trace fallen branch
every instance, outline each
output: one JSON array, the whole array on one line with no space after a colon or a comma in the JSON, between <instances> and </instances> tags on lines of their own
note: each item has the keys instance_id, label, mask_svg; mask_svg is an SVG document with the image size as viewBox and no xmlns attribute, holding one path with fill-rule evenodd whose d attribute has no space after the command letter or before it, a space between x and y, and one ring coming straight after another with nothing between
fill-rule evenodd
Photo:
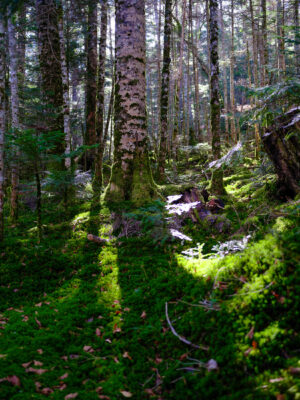
<instances>
[{"instance_id":1,"label":"fallen branch","mask_svg":"<svg viewBox=\"0 0 300 400\"><path fill-rule=\"evenodd\" d=\"M205 346L200 346L192 343L177 333L172 325L168 315L168 302L166 302L165 305L165 309L166 319L169 326L173 334L181 341L186 344L195 348L200 349L207 351L209 350L209 348Z\"/></svg>"},{"instance_id":2,"label":"fallen branch","mask_svg":"<svg viewBox=\"0 0 300 400\"><path fill-rule=\"evenodd\" d=\"M108 239L104 239L94 235L90 234L88 234L87 237L88 240L98 244L106 244L110 242L110 240Z\"/></svg>"}]
</instances>

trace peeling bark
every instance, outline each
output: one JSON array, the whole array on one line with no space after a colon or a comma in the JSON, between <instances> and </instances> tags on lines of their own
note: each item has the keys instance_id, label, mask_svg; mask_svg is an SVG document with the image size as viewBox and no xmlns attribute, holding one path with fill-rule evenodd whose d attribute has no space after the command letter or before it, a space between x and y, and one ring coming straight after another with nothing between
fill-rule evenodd
<instances>
[{"instance_id":1,"label":"peeling bark","mask_svg":"<svg viewBox=\"0 0 300 400\"><path fill-rule=\"evenodd\" d=\"M155 195L155 191L149 161L147 147L148 142L146 122L146 104L145 53L145 0L116 0L116 74L114 116L115 135L114 148L114 163L110 182L105 195L106 201L117 202L127 200L131 201L136 205L140 205L152 199Z\"/></svg>"}]
</instances>

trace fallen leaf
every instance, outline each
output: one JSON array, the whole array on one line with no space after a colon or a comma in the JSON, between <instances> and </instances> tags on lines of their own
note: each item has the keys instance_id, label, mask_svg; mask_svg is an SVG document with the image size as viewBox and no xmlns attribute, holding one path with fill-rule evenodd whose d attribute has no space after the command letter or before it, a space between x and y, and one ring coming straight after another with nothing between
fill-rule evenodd
<instances>
[{"instance_id":1,"label":"fallen leaf","mask_svg":"<svg viewBox=\"0 0 300 400\"><path fill-rule=\"evenodd\" d=\"M42 326L41 322L36 318L35 319L35 320L38 326L41 328Z\"/></svg>"},{"instance_id":2,"label":"fallen leaf","mask_svg":"<svg viewBox=\"0 0 300 400\"><path fill-rule=\"evenodd\" d=\"M38 393L42 385L40 382L36 381L35 384L36 390Z\"/></svg>"},{"instance_id":3,"label":"fallen leaf","mask_svg":"<svg viewBox=\"0 0 300 400\"><path fill-rule=\"evenodd\" d=\"M41 391L42 394L47 395L51 395L49 394L53 393L53 390L50 388L43 388Z\"/></svg>"},{"instance_id":4,"label":"fallen leaf","mask_svg":"<svg viewBox=\"0 0 300 400\"><path fill-rule=\"evenodd\" d=\"M257 347L257 342L256 341L252 341L252 346L255 350Z\"/></svg>"},{"instance_id":5,"label":"fallen leaf","mask_svg":"<svg viewBox=\"0 0 300 400\"><path fill-rule=\"evenodd\" d=\"M109 338L105 340L106 342L111 343L112 343L111 338L110 340Z\"/></svg>"},{"instance_id":6,"label":"fallen leaf","mask_svg":"<svg viewBox=\"0 0 300 400\"><path fill-rule=\"evenodd\" d=\"M36 369L32 367L30 367L26 369L26 372L32 372L37 374L40 375L48 371L46 370L48 369Z\"/></svg>"},{"instance_id":7,"label":"fallen leaf","mask_svg":"<svg viewBox=\"0 0 300 400\"><path fill-rule=\"evenodd\" d=\"M255 327L253 325L250 330L246 336L247 337L250 339L252 339L254 335L254 331Z\"/></svg>"},{"instance_id":8,"label":"fallen leaf","mask_svg":"<svg viewBox=\"0 0 300 400\"><path fill-rule=\"evenodd\" d=\"M61 380L63 380L67 378L69 374L67 373L64 374L60 377L58 378Z\"/></svg>"},{"instance_id":9,"label":"fallen leaf","mask_svg":"<svg viewBox=\"0 0 300 400\"><path fill-rule=\"evenodd\" d=\"M6 381L10 383L14 386L20 386L21 384L20 380L17 376L13 375L14 376L8 376L4 378L0 379L0 382Z\"/></svg>"},{"instance_id":10,"label":"fallen leaf","mask_svg":"<svg viewBox=\"0 0 300 400\"><path fill-rule=\"evenodd\" d=\"M132 358L127 351L125 353L124 351L123 358L127 358L131 360L132 360Z\"/></svg>"},{"instance_id":11,"label":"fallen leaf","mask_svg":"<svg viewBox=\"0 0 300 400\"><path fill-rule=\"evenodd\" d=\"M65 361L68 361L68 357L66 356L61 356L61 359Z\"/></svg>"},{"instance_id":12,"label":"fallen leaf","mask_svg":"<svg viewBox=\"0 0 300 400\"><path fill-rule=\"evenodd\" d=\"M44 364L42 362L34 360L33 363L34 361L34 366L41 366Z\"/></svg>"},{"instance_id":13,"label":"fallen leaf","mask_svg":"<svg viewBox=\"0 0 300 400\"><path fill-rule=\"evenodd\" d=\"M206 367L208 371L216 370L218 369L218 365L216 361L217 360L211 359L207 362Z\"/></svg>"},{"instance_id":14,"label":"fallen leaf","mask_svg":"<svg viewBox=\"0 0 300 400\"><path fill-rule=\"evenodd\" d=\"M131 309L127 307L125 308L124 309L125 312L129 312L130 310Z\"/></svg>"},{"instance_id":15,"label":"fallen leaf","mask_svg":"<svg viewBox=\"0 0 300 400\"><path fill-rule=\"evenodd\" d=\"M99 386L99 387L96 388L96 393L100 394L99 393L103 390L103 388Z\"/></svg>"},{"instance_id":16,"label":"fallen leaf","mask_svg":"<svg viewBox=\"0 0 300 400\"><path fill-rule=\"evenodd\" d=\"M285 400L285 398L286 398L284 394L277 394L276 396L276 400Z\"/></svg>"},{"instance_id":17,"label":"fallen leaf","mask_svg":"<svg viewBox=\"0 0 300 400\"><path fill-rule=\"evenodd\" d=\"M30 319L29 318L28 316L23 316L25 317L21 320L24 322L26 322Z\"/></svg>"},{"instance_id":18,"label":"fallen leaf","mask_svg":"<svg viewBox=\"0 0 300 400\"><path fill-rule=\"evenodd\" d=\"M281 378L277 378L271 379L268 381L271 383L275 383L280 382L284 380L284 378L280 377Z\"/></svg>"},{"instance_id":19,"label":"fallen leaf","mask_svg":"<svg viewBox=\"0 0 300 400\"><path fill-rule=\"evenodd\" d=\"M114 357L114 359L115 363L119 363L119 361L117 357Z\"/></svg>"},{"instance_id":20,"label":"fallen leaf","mask_svg":"<svg viewBox=\"0 0 300 400\"><path fill-rule=\"evenodd\" d=\"M289 371L291 374L296 374L294 375L299 374L300 374L300 368L298 367L291 367L290 366Z\"/></svg>"},{"instance_id":21,"label":"fallen leaf","mask_svg":"<svg viewBox=\"0 0 300 400\"><path fill-rule=\"evenodd\" d=\"M245 356L248 356L253 349L252 347L251 347L247 349L244 353Z\"/></svg>"},{"instance_id":22,"label":"fallen leaf","mask_svg":"<svg viewBox=\"0 0 300 400\"><path fill-rule=\"evenodd\" d=\"M188 356L188 353L185 353L181 355L179 359L181 361L185 360Z\"/></svg>"},{"instance_id":23,"label":"fallen leaf","mask_svg":"<svg viewBox=\"0 0 300 400\"><path fill-rule=\"evenodd\" d=\"M163 360L164 359L160 358L157 356L155 359L155 363L158 364L160 364Z\"/></svg>"},{"instance_id":24,"label":"fallen leaf","mask_svg":"<svg viewBox=\"0 0 300 400\"><path fill-rule=\"evenodd\" d=\"M78 395L78 393L71 393L65 396L65 400L73 399L77 397Z\"/></svg>"},{"instance_id":25,"label":"fallen leaf","mask_svg":"<svg viewBox=\"0 0 300 400\"><path fill-rule=\"evenodd\" d=\"M29 366L32 362L33 361L28 361L30 362L24 363L21 365L25 368L28 368Z\"/></svg>"},{"instance_id":26,"label":"fallen leaf","mask_svg":"<svg viewBox=\"0 0 300 400\"><path fill-rule=\"evenodd\" d=\"M39 354L43 354L43 350L42 349L38 349L37 351Z\"/></svg>"},{"instance_id":27,"label":"fallen leaf","mask_svg":"<svg viewBox=\"0 0 300 400\"><path fill-rule=\"evenodd\" d=\"M111 398L105 395L98 395L99 399L107 400L111 400L109 399Z\"/></svg>"},{"instance_id":28,"label":"fallen leaf","mask_svg":"<svg viewBox=\"0 0 300 400\"><path fill-rule=\"evenodd\" d=\"M131 398L132 397L132 393L131 393L127 391L120 391L120 392L123 396L127 398Z\"/></svg>"},{"instance_id":29,"label":"fallen leaf","mask_svg":"<svg viewBox=\"0 0 300 400\"><path fill-rule=\"evenodd\" d=\"M7 354L0 354L0 360L2 358L6 358L7 356Z\"/></svg>"},{"instance_id":30,"label":"fallen leaf","mask_svg":"<svg viewBox=\"0 0 300 400\"><path fill-rule=\"evenodd\" d=\"M113 329L113 333L116 333L121 332L121 328L117 326L119 325L115 324Z\"/></svg>"},{"instance_id":31,"label":"fallen leaf","mask_svg":"<svg viewBox=\"0 0 300 400\"><path fill-rule=\"evenodd\" d=\"M140 317L140 318L145 319L147 315L145 311L143 311Z\"/></svg>"},{"instance_id":32,"label":"fallen leaf","mask_svg":"<svg viewBox=\"0 0 300 400\"><path fill-rule=\"evenodd\" d=\"M101 337L101 330L98 328L96 328L96 332L95 332L98 337Z\"/></svg>"},{"instance_id":33,"label":"fallen leaf","mask_svg":"<svg viewBox=\"0 0 300 400\"><path fill-rule=\"evenodd\" d=\"M43 303L41 302L36 304L35 303L35 307L41 307Z\"/></svg>"},{"instance_id":34,"label":"fallen leaf","mask_svg":"<svg viewBox=\"0 0 300 400\"><path fill-rule=\"evenodd\" d=\"M87 345L83 347L83 350L86 352L94 352L94 348L93 350L92 346L89 346Z\"/></svg>"}]
</instances>

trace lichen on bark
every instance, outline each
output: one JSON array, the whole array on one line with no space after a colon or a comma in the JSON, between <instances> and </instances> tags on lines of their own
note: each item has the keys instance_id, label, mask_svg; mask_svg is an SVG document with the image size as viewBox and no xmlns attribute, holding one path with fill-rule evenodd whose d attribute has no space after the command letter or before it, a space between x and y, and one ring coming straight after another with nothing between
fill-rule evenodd
<instances>
[{"instance_id":1,"label":"lichen on bark","mask_svg":"<svg viewBox=\"0 0 300 400\"><path fill-rule=\"evenodd\" d=\"M148 155L148 148L146 104L145 53L145 0L116 0L116 76L114 114L114 133L115 137L114 148L114 162L110 181L105 194L105 200L111 202L130 201L138 206L151 200L156 195L156 191L151 172Z\"/></svg>"}]
</instances>

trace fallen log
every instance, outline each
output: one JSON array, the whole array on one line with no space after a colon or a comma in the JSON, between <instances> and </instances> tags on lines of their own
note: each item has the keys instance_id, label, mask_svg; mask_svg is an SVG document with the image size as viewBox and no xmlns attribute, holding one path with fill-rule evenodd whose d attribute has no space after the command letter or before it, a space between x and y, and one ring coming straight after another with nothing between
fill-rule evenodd
<instances>
[{"instance_id":1,"label":"fallen log","mask_svg":"<svg viewBox=\"0 0 300 400\"><path fill-rule=\"evenodd\" d=\"M88 240L98 244L107 244L111 241L108 239L104 239L99 237L92 234L88 234L87 237Z\"/></svg>"}]
</instances>

